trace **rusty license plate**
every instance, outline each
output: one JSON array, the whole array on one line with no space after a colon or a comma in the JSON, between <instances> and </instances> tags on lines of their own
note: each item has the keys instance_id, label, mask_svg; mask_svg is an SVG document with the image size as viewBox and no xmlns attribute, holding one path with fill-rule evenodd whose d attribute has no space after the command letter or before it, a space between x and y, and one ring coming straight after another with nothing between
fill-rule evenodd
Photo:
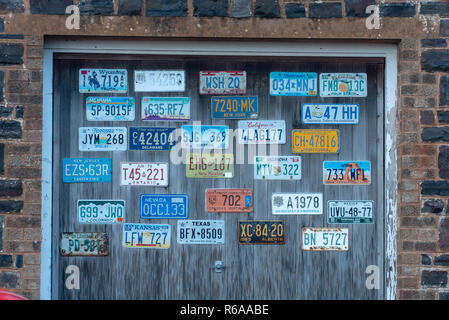
<instances>
[{"instance_id":1,"label":"rusty license plate","mask_svg":"<svg viewBox=\"0 0 449 320\"><path fill-rule=\"evenodd\" d=\"M216 212L237 213L235 212L247 213L252 212L253 206L253 195L251 189L206 189L206 212Z\"/></svg>"},{"instance_id":2,"label":"rusty license plate","mask_svg":"<svg viewBox=\"0 0 449 320\"><path fill-rule=\"evenodd\" d=\"M61 238L60 251L62 256L108 256L108 233L62 233Z\"/></svg>"},{"instance_id":3,"label":"rusty license plate","mask_svg":"<svg viewBox=\"0 0 449 320\"><path fill-rule=\"evenodd\" d=\"M285 244L285 226L284 221L240 221L239 224L238 234L238 238L239 244Z\"/></svg>"}]
</instances>

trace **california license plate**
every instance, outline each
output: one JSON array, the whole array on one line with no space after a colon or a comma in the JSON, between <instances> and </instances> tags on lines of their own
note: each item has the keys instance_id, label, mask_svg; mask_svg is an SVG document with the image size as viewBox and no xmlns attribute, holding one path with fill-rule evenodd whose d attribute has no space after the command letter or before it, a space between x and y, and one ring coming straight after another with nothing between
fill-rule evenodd
<instances>
[{"instance_id":1,"label":"california license plate","mask_svg":"<svg viewBox=\"0 0 449 320\"><path fill-rule=\"evenodd\" d=\"M127 223L123 225L123 247L130 248L143 248L162 249L166 249L170 248L171 230L171 226L167 224L139 224Z\"/></svg>"},{"instance_id":2,"label":"california license plate","mask_svg":"<svg viewBox=\"0 0 449 320\"><path fill-rule=\"evenodd\" d=\"M367 73L320 73L320 97L367 97Z\"/></svg>"},{"instance_id":3,"label":"california license plate","mask_svg":"<svg viewBox=\"0 0 449 320\"><path fill-rule=\"evenodd\" d=\"M339 153L340 149L340 131L336 129L299 129L292 131L292 143L293 153Z\"/></svg>"},{"instance_id":4,"label":"california license plate","mask_svg":"<svg viewBox=\"0 0 449 320\"><path fill-rule=\"evenodd\" d=\"M145 219L184 219L188 218L188 208L189 210L188 196L180 194L180 195L152 194L142 194L140 197L140 218Z\"/></svg>"},{"instance_id":5,"label":"california license plate","mask_svg":"<svg viewBox=\"0 0 449 320\"><path fill-rule=\"evenodd\" d=\"M317 96L317 73L284 72L270 72L270 95L275 96Z\"/></svg>"},{"instance_id":6,"label":"california license plate","mask_svg":"<svg viewBox=\"0 0 449 320\"><path fill-rule=\"evenodd\" d=\"M200 71L200 94L211 94L215 95L224 94L246 94L246 71Z\"/></svg>"},{"instance_id":7,"label":"california license plate","mask_svg":"<svg viewBox=\"0 0 449 320\"><path fill-rule=\"evenodd\" d=\"M120 166L120 173L121 177L120 184L124 186L159 186L164 187L168 186L168 163L132 163L122 162Z\"/></svg>"},{"instance_id":8,"label":"california license plate","mask_svg":"<svg viewBox=\"0 0 449 320\"><path fill-rule=\"evenodd\" d=\"M254 179L279 180L301 180L301 156L256 156L254 160Z\"/></svg>"},{"instance_id":9,"label":"california license plate","mask_svg":"<svg viewBox=\"0 0 449 320\"><path fill-rule=\"evenodd\" d=\"M307 228L302 228L302 250L307 251L348 251L349 245L349 233L348 229L342 228L309 228L305 227Z\"/></svg>"},{"instance_id":10,"label":"california license plate","mask_svg":"<svg viewBox=\"0 0 449 320\"><path fill-rule=\"evenodd\" d=\"M108 248L109 242L107 233L62 233L61 236L60 248L60 252L62 256L108 256Z\"/></svg>"},{"instance_id":11,"label":"california license plate","mask_svg":"<svg viewBox=\"0 0 449 320\"><path fill-rule=\"evenodd\" d=\"M127 150L127 127L79 127L79 151L123 151Z\"/></svg>"},{"instance_id":12,"label":"california license plate","mask_svg":"<svg viewBox=\"0 0 449 320\"><path fill-rule=\"evenodd\" d=\"M240 96L221 96L219 97L212 97L211 101L212 119L257 119L258 115L258 100L257 96L248 96L244 97Z\"/></svg>"},{"instance_id":13,"label":"california license plate","mask_svg":"<svg viewBox=\"0 0 449 320\"><path fill-rule=\"evenodd\" d=\"M238 128L239 144L286 144L286 129L284 120L275 121L267 120L253 121L250 120L246 121L238 121Z\"/></svg>"},{"instance_id":14,"label":"california license plate","mask_svg":"<svg viewBox=\"0 0 449 320\"><path fill-rule=\"evenodd\" d=\"M167 128L145 127L130 127L129 132L129 150L138 150L155 151L159 151L170 150L176 143L175 132L176 128Z\"/></svg>"},{"instance_id":15,"label":"california license plate","mask_svg":"<svg viewBox=\"0 0 449 320\"><path fill-rule=\"evenodd\" d=\"M234 174L234 158L233 154L209 154L188 154L186 157L186 174L187 178L233 178Z\"/></svg>"},{"instance_id":16,"label":"california license plate","mask_svg":"<svg viewBox=\"0 0 449 320\"><path fill-rule=\"evenodd\" d=\"M248 213L253 211L253 194L251 189L206 189L206 211L209 212L234 213L234 212L241 213Z\"/></svg>"},{"instance_id":17,"label":"california license plate","mask_svg":"<svg viewBox=\"0 0 449 320\"><path fill-rule=\"evenodd\" d=\"M125 200L78 200L77 204L78 214L78 222L82 224L109 224L120 223L124 222L125 214Z\"/></svg>"},{"instance_id":18,"label":"california license plate","mask_svg":"<svg viewBox=\"0 0 449 320\"><path fill-rule=\"evenodd\" d=\"M135 101L133 97L88 97L86 100L86 116L88 121L134 121L135 117Z\"/></svg>"},{"instance_id":19,"label":"california license plate","mask_svg":"<svg viewBox=\"0 0 449 320\"><path fill-rule=\"evenodd\" d=\"M319 215L323 213L323 193L273 193L272 196L272 215Z\"/></svg>"},{"instance_id":20,"label":"california license plate","mask_svg":"<svg viewBox=\"0 0 449 320\"><path fill-rule=\"evenodd\" d=\"M134 75L135 75L134 80L135 92L185 92L185 70L162 70L140 71L135 70Z\"/></svg>"},{"instance_id":21,"label":"california license plate","mask_svg":"<svg viewBox=\"0 0 449 320\"><path fill-rule=\"evenodd\" d=\"M63 182L70 183L81 183L98 182L102 183L111 182L111 174L112 170L111 163L111 159L105 158L63 158Z\"/></svg>"},{"instance_id":22,"label":"california license plate","mask_svg":"<svg viewBox=\"0 0 449 320\"><path fill-rule=\"evenodd\" d=\"M220 149L224 149L228 148L229 142L229 126L197 125L183 125L182 128L182 148L201 148Z\"/></svg>"},{"instance_id":23,"label":"california license plate","mask_svg":"<svg viewBox=\"0 0 449 320\"><path fill-rule=\"evenodd\" d=\"M328 224L354 224L373 223L374 201L350 200L336 200L334 201L328 201L328 206L327 210L328 216Z\"/></svg>"},{"instance_id":24,"label":"california license plate","mask_svg":"<svg viewBox=\"0 0 449 320\"><path fill-rule=\"evenodd\" d=\"M371 184L371 161L323 161L323 183L326 185L367 185Z\"/></svg>"},{"instance_id":25,"label":"california license plate","mask_svg":"<svg viewBox=\"0 0 449 320\"><path fill-rule=\"evenodd\" d=\"M186 97L142 97L142 108L141 119L149 121L185 121L190 120L190 98Z\"/></svg>"},{"instance_id":26,"label":"california license plate","mask_svg":"<svg viewBox=\"0 0 449 320\"><path fill-rule=\"evenodd\" d=\"M359 124L359 104L302 104L302 123L309 124Z\"/></svg>"},{"instance_id":27,"label":"california license plate","mask_svg":"<svg viewBox=\"0 0 449 320\"><path fill-rule=\"evenodd\" d=\"M127 70L123 69L79 69L79 93L126 93L128 90L128 83Z\"/></svg>"},{"instance_id":28,"label":"california license plate","mask_svg":"<svg viewBox=\"0 0 449 320\"><path fill-rule=\"evenodd\" d=\"M285 244L285 228L284 221L239 221L238 238L239 244Z\"/></svg>"},{"instance_id":29,"label":"california license plate","mask_svg":"<svg viewBox=\"0 0 449 320\"><path fill-rule=\"evenodd\" d=\"M225 244L225 220L179 220L177 228L177 242L180 244Z\"/></svg>"}]
</instances>

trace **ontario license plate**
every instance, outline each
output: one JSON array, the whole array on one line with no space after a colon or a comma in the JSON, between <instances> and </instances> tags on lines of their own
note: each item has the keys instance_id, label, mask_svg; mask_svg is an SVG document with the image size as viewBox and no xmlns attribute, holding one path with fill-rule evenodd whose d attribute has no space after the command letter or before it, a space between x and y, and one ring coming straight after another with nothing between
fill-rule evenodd
<instances>
[{"instance_id":1,"label":"ontario license plate","mask_svg":"<svg viewBox=\"0 0 449 320\"><path fill-rule=\"evenodd\" d=\"M177 237L177 242L180 244L225 244L225 220L178 220Z\"/></svg>"},{"instance_id":2,"label":"ontario license plate","mask_svg":"<svg viewBox=\"0 0 449 320\"><path fill-rule=\"evenodd\" d=\"M320 73L320 97L367 97L367 73Z\"/></svg>"},{"instance_id":3,"label":"ontario license plate","mask_svg":"<svg viewBox=\"0 0 449 320\"><path fill-rule=\"evenodd\" d=\"M229 142L229 126L209 126L183 125L182 128L182 148L201 148L220 149L224 149L228 148Z\"/></svg>"},{"instance_id":4,"label":"ontario license plate","mask_svg":"<svg viewBox=\"0 0 449 320\"><path fill-rule=\"evenodd\" d=\"M284 221L239 221L238 238L239 245L240 244L285 244L285 230Z\"/></svg>"},{"instance_id":5,"label":"ontario license plate","mask_svg":"<svg viewBox=\"0 0 449 320\"><path fill-rule=\"evenodd\" d=\"M130 127L129 132L129 150L140 150L159 151L170 150L176 143L175 132L176 128L166 128L144 127Z\"/></svg>"},{"instance_id":6,"label":"ontario license plate","mask_svg":"<svg viewBox=\"0 0 449 320\"><path fill-rule=\"evenodd\" d=\"M141 119L149 121L185 121L190 120L190 98L186 97L142 97L142 108Z\"/></svg>"},{"instance_id":7,"label":"ontario license plate","mask_svg":"<svg viewBox=\"0 0 449 320\"><path fill-rule=\"evenodd\" d=\"M130 248L145 248L162 249L166 249L170 248L171 230L171 226L166 224L137 224L127 223L123 225L123 247Z\"/></svg>"},{"instance_id":8,"label":"ontario license plate","mask_svg":"<svg viewBox=\"0 0 449 320\"><path fill-rule=\"evenodd\" d=\"M286 144L285 121L281 120L278 121L262 120L260 121L238 121L238 128L239 144Z\"/></svg>"},{"instance_id":9,"label":"ontario license plate","mask_svg":"<svg viewBox=\"0 0 449 320\"><path fill-rule=\"evenodd\" d=\"M124 186L159 186L164 187L168 186L168 163L128 163L122 162L120 166L120 171L121 179L120 184Z\"/></svg>"},{"instance_id":10,"label":"ontario license plate","mask_svg":"<svg viewBox=\"0 0 449 320\"><path fill-rule=\"evenodd\" d=\"M367 185L371 184L371 161L323 161L323 183L326 185L336 185L340 184L345 185Z\"/></svg>"},{"instance_id":11,"label":"ontario license plate","mask_svg":"<svg viewBox=\"0 0 449 320\"><path fill-rule=\"evenodd\" d=\"M323 193L273 193L272 196L272 215L319 215L323 213Z\"/></svg>"},{"instance_id":12,"label":"ontario license plate","mask_svg":"<svg viewBox=\"0 0 449 320\"><path fill-rule=\"evenodd\" d=\"M212 119L257 119L258 115L258 100L257 96L249 96L245 97L237 96L222 96L220 97L212 97L211 100Z\"/></svg>"},{"instance_id":13,"label":"ontario license plate","mask_svg":"<svg viewBox=\"0 0 449 320\"><path fill-rule=\"evenodd\" d=\"M246 71L200 71L200 94L211 94L215 95L222 94L246 94Z\"/></svg>"},{"instance_id":14,"label":"ontario license plate","mask_svg":"<svg viewBox=\"0 0 449 320\"><path fill-rule=\"evenodd\" d=\"M301 180L301 156L256 156L254 159L254 179L279 180Z\"/></svg>"},{"instance_id":15,"label":"ontario license plate","mask_svg":"<svg viewBox=\"0 0 449 320\"><path fill-rule=\"evenodd\" d=\"M187 178L233 178L234 174L234 158L233 154L188 154L186 157L186 174Z\"/></svg>"},{"instance_id":16,"label":"ontario license plate","mask_svg":"<svg viewBox=\"0 0 449 320\"><path fill-rule=\"evenodd\" d=\"M63 158L63 182L70 183L79 183L100 182L102 183L111 182L111 174L112 170L111 163L111 159L105 158Z\"/></svg>"},{"instance_id":17,"label":"ontario license plate","mask_svg":"<svg viewBox=\"0 0 449 320\"><path fill-rule=\"evenodd\" d=\"M109 224L120 223L124 222L125 214L125 201L121 200L78 200L77 204L78 214L78 222L84 224Z\"/></svg>"},{"instance_id":18,"label":"ontario license plate","mask_svg":"<svg viewBox=\"0 0 449 320\"><path fill-rule=\"evenodd\" d=\"M60 252L62 256L108 256L108 233L62 233L61 236L60 248Z\"/></svg>"},{"instance_id":19,"label":"ontario license plate","mask_svg":"<svg viewBox=\"0 0 449 320\"><path fill-rule=\"evenodd\" d=\"M140 217L143 219L187 219L189 206L188 199L188 195L181 195L148 194L144 194L140 196Z\"/></svg>"},{"instance_id":20,"label":"ontario license plate","mask_svg":"<svg viewBox=\"0 0 449 320\"><path fill-rule=\"evenodd\" d=\"M270 95L275 96L317 96L317 73L309 73L287 72L270 72Z\"/></svg>"},{"instance_id":21,"label":"ontario license plate","mask_svg":"<svg viewBox=\"0 0 449 320\"><path fill-rule=\"evenodd\" d=\"M123 151L127 150L127 127L79 127L79 151Z\"/></svg>"},{"instance_id":22,"label":"ontario license plate","mask_svg":"<svg viewBox=\"0 0 449 320\"><path fill-rule=\"evenodd\" d=\"M359 104L302 104L302 122L306 124L359 124Z\"/></svg>"},{"instance_id":23,"label":"ontario license plate","mask_svg":"<svg viewBox=\"0 0 449 320\"><path fill-rule=\"evenodd\" d=\"M86 116L88 121L135 121L135 102L134 98L130 97L88 97L86 100Z\"/></svg>"},{"instance_id":24,"label":"ontario license plate","mask_svg":"<svg viewBox=\"0 0 449 320\"><path fill-rule=\"evenodd\" d=\"M135 71L134 73L135 77L134 78L135 92L185 92L185 70L152 70L150 71Z\"/></svg>"},{"instance_id":25,"label":"ontario license plate","mask_svg":"<svg viewBox=\"0 0 449 320\"><path fill-rule=\"evenodd\" d=\"M350 200L340 200L338 201L328 201L328 207L327 211L328 215L328 224L356 224L373 223L374 201Z\"/></svg>"},{"instance_id":26,"label":"ontario license plate","mask_svg":"<svg viewBox=\"0 0 449 320\"><path fill-rule=\"evenodd\" d=\"M297 130L292 130L292 143L293 153L339 153L340 149L340 131L336 129L301 129Z\"/></svg>"},{"instance_id":27,"label":"ontario license plate","mask_svg":"<svg viewBox=\"0 0 449 320\"><path fill-rule=\"evenodd\" d=\"M240 213L248 213L253 211L253 194L251 189L206 189L206 212L213 212L232 213L236 212Z\"/></svg>"},{"instance_id":28,"label":"ontario license plate","mask_svg":"<svg viewBox=\"0 0 449 320\"><path fill-rule=\"evenodd\" d=\"M349 233L348 229L342 228L306 228L308 227L302 229L302 250L307 251L348 251L349 245Z\"/></svg>"},{"instance_id":29,"label":"ontario license plate","mask_svg":"<svg viewBox=\"0 0 449 320\"><path fill-rule=\"evenodd\" d=\"M126 93L128 90L128 83L127 70L123 69L79 69L79 93Z\"/></svg>"}]
</instances>

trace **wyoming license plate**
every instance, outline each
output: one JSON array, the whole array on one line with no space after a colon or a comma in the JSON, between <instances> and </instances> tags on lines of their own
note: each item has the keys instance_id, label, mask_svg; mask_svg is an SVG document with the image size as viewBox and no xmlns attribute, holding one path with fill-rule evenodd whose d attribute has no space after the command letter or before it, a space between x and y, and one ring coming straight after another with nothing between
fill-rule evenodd
<instances>
[{"instance_id":1,"label":"wyoming license plate","mask_svg":"<svg viewBox=\"0 0 449 320\"><path fill-rule=\"evenodd\" d=\"M123 151L127 150L127 127L79 127L79 151Z\"/></svg>"},{"instance_id":2,"label":"wyoming license plate","mask_svg":"<svg viewBox=\"0 0 449 320\"><path fill-rule=\"evenodd\" d=\"M211 94L215 95L224 94L246 94L246 71L200 71L200 94Z\"/></svg>"},{"instance_id":3,"label":"wyoming license plate","mask_svg":"<svg viewBox=\"0 0 449 320\"><path fill-rule=\"evenodd\" d=\"M240 221L239 224L238 236L238 240L239 244L285 244L285 228L284 221Z\"/></svg>"},{"instance_id":4,"label":"wyoming license plate","mask_svg":"<svg viewBox=\"0 0 449 320\"><path fill-rule=\"evenodd\" d=\"M134 98L130 97L88 97L86 100L86 116L88 121L134 121L135 117L135 102Z\"/></svg>"},{"instance_id":5,"label":"wyoming license plate","mask_svg":"<svg viewBox=\"0 0 449 320\"><path fill-rule=\"evenodd\" d=\"M367 73L321 73L320 76L320 97L367 97Z\"/></svg>"},{"instance_id":6,"label":"wyoming license plate","mask_svg":"<svg viewBox=\"0 0 449 320\"><path fill-rule=\"evenodd\" d=\"M239 97L241 96L233 96L227 97L223 96L221 97L212 97L211 101L212 109L212 119L257 119L258 115L258 100L257 96Z\"/></svg>"},{"instance_id":7,"label":"wyoming license plate","mask_svg":"<svg viewBox=\"0 0 449 320\"><path fill-rule=\"evenodd\" d=\"M286 144L285 121L281 120L277 121L265 120L260 121L239 121L238 126L239 144Z\"/></svg>"},{"instance_id":8,"label":"wyoming license plate","mask_svg":"<svg viewBox=\"0 0 449 320\"><path fill-rule=\"evenodd\" d=\"M272 215L319 215L323 213L323 193L274 193L272 196Z\"/></svg>"},{"instance_id":9,"label":"wyoming license plate","mask_svg":"<svg viewBox=\"0 0 449 320\"><path fill-rule=\"evenodd\" d=\"M187 178L233 178L234 174L234 158L233 154L188 154L186 157L186 174Z\"/></svg>"},{"instance_id":10,"label":"wyoming license plate","mask_svg":"<svg viewBox=\"0 0 449 320\"><path fill-rule=\"evenodd\" d=\"M279 180L301 180L301 156L256 156L254 163L254 179Z\"/></svg>"},{"instance_id":11,"label":"wyoming license plate","mask_svg":"<svg viewBox=\"0 0 449 320\"><path fill-rule=\"evenodd\" d=\"M371 184L371 161L323 161L323 183L326 185L367 185Z\"/></svg>"},{"instance_id":12,"label":"wyoming license plate","mask_svg":"<svg viewBox=\"0 0 449 320\"><path fill-rule=\"evenodd\" d=\"M225 244L225 220L178 220L177 237L177 242L180 244Z\"/></svg>"},{"instance_id":13,"label":"wyoming license plate","mask_svg":"<svg viewBox=\"0 0 449 320\"><path fill-rule=\"evenodd\" d=\"M79 93L126 93L128 90L128 83L127 70L123 69L79 69Z\"/></svg>"},{"instance_id":14,"label":"wyoming license plate","mask_svg":"<svg viewBox=\"0 0 449 320\"><path fill-rule=\"evenodd\" d=\"M229 126L209 126L207 125L203 126L199 126L183 125L182 128L182 148L194 148L227 149L229 142Z\"/></svg>"},{"instance_id":15,"label":"wyoming license plate","mask_svg":"<svg viewBox=\"0 0 449 320\"><path fill-rule=\"evenodd\" d=\"M293 130L292 135L292 143L293 153L338 153L340 150L340 131L336 129L299 129L297 130Z\"/></svg>"},{"instance_id":16,"label":"wyoming license plate","mask_svg":"<svg viewBox=\"0 0 449 320\"><path fill-rule=\"evenodd\" d=\"M103 183L107 182L111 182L111 171L112 173L111 159L105 158L63 158L63 182L68 183L80 183L99 182Z\"/></svg>"},{"instance_id":17,"label":"wyoming license plate","mask_svg":"<svg viewBox=\"0 0 449 320\"><path fill-rule=\"evenodd\" d=\"M140 196L140 217L143 219L184 219L188 218L188 210L189 206L188 201L188 195L145 194Z\"/></svg>"},{"instance_id":18,"label":"wyoming license plate","mask_svg":"<svg viewBox=\"0 0 449 320\"><path fill-rule=\"evenodd\" d=\"M143 97L142 100L142 107L141 120L166 121L186 121L190 119L190 98L186 97Z\"/></svg>"},{"instance_id":19,"label":"wyoming license plate","mask_svg":"<svg viewBox=\"0 0 449 320\"><path fill-rule=\"evenodd\" d=\"M60 247L60 251L62 256L108 256L108 246L109 245L107 233L62 233L61 238Z\"/></svg>"},{"instance_id":20,"label":"wyoming license plate","mask_svg":"<svg viewBox=\"0 0 449 320\"><path fill-rule=\"evenodd\" d=\"M123 223L125 216L125 201L121 200L78 200L77 206L78 208L78 222L84 224L106 224Z\"/></svg>"},{"instance_id":21,"label":"wyoming license plate","mask_svg":"<svg viewBox=\"0 0 449 320\"><path fill-rule=\"evenodd\" d=\"M129 150L138 150L159 151L170 150L176 143L175 136L175 132L176 128L166 128L144 127L130 127L129 131Z\"/></svg>"},{"instance_id":22,"label":"wyoming license plate","mask_svg":"<svg viewBox=\"0 0 449 320\"><path fill-rule=\"evenodd\" d=\"M328 224L350 224L373 223L373 219L374 201L341 200L339 201L328 201Z\"/></svg>"},{"instance_id":23,"label":"wyoming license plate","mask_svg":"<svg viewBox=\"0 0 449 320\"><path fill-rule=\"evenodd\" d=\"M168 163L128 163L122 162L120 167L120 171L121 179L120 184L123 186L159 186L164 187L168 186Z\"/></svg>"},{"instance_id":24,"label":"wyoming license plate","mask_svg":"<svg viewBox=\"0 0 449 320\"><path fill-rule=\"evenodd\" d=\"M253 207L252 198L253 198L251 189L206 189L206 212L214 212L231 213L236 212L247 213L252 212L252 205Z\"/></svg>"},{"instance_id":25,"label":"wyoming license plate","mask_svg":"<svg viewBox=\"0 0 449 320\"><path fill-rule=\"evenodd\" d=\"M302 104L302 123L309 124L359 124L359 104Z\"/></svg>"},{"instance_id":26,"label":"wyoming license plate","mask_svg":"<svg viewBox=\"0 0 449 320\"><path fill-rule=\"evenodd\" d=\"M288 72L270 72L270 95L275 96L317 96L317 73L310 73Z\"/></svg>"},{"instance_id":27,"label":"wyoming license plate","mask_svg":"<svg viewBox=\"0 0 449 320\"><path fill-rule=\"evenodd\" d=\"M302 250L307 251L348 251L349 233L348 229L342 228L306 228L308 227L302 229Z\"/></svg>"},{"instance_id":28,"label":"wyoming license plate","mask_svg":"<svg viewBox=\"0 0 449 320\"><path fill-rule=\"evenodd\" d=\"M170 248L171 229L171 225L161 224L134 224L128 223L123 225L123 247L130 248L143 248L166 249Z\"/></svg>"}]
</instances>

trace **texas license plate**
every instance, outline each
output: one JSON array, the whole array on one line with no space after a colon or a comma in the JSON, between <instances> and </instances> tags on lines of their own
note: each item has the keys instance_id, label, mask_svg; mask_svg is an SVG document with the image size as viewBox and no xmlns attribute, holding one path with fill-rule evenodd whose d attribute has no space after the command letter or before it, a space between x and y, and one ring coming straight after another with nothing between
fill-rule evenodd
<instances>
[{"instance_id":1,"label":"texas license plate","mask_svg":"<svg viewBox=\"0 0 449 320\"><path fill-rule=\"evenodd\" d=\"M201 148L220 149L224 149L228 148L229 142L229 127L227 126L197 125L183 125L182 128L182 148Z\"/></svg>"},{"instance_id":2,"label":"texas license plate","mask_svg":"<svg viewBox=\"0 0 449 320\"><path fill-rule=\"evenodd\" d=\"M128 90L128 83L127 70L123 69L79 69L79 93L126 93Z\"/></svg>"},{"instance_id":3,"label":"texas license plate","mask_svg":"<svg viewBox=\"0 0 449 320\"><path fill-rule=\"evenodd\" d=\"M234 158L233 154L188 154L186 157L186 174L187 178L233 178L234 174Z\"/></svg>"},{"instance_id":4,"label":"texas license plate","mask_svg":"<svg viewBox=\"0 0 449 320\"><path fill-rule=\"evenodd\" d=\"M171 226L166 224L137 224L127 223L123 225L123 247L130 248L145 248L162 249L166 249L170 248L171 230Z\"/></svg>"},{"instance_id":5,"label":"texas license plate","mask_svg":"<svg viewBox=\"0 0 449 320\"><path fill-rule=\"evenodd\" d=\"M307 251L348 251L349 233L348 229L342 228L309 228L305 227L307 228L302 228L302 250Z\"/></svg>"},{"instance_id":6,"label":"texas license plate","mask_svg":"<svg viewBox=\"0 0 449 320\"><path fill-rule=\"evenodd\" d=\"M323 193L273 193L272 196L272 215L319 215L323 213Z\"/></svg>"},{"instance_id":7,"label":"texas license plate","mask_svg":"<svg viewBox=\"0 0 449 320\"><path fill-rule=\"evenodd\" d=\"M326 185L334 185L338 184L347 185L367 185L371 184L371 161L323 161L323 183Z\"/></svg>"},{"instance_id":8,"label":"texas license plate","mask_svg":"<svg viewBox=\"0 0 449 320\"><path fill-rule=\"evenodd\" d=\"M246 94L246 71L200 71L200 94L211 94L215 95L222 94Z\"/></svg>"},{"instance_id":9,"label":"texas license plate","mask_svg":"<svg viewBox=\"0 0 449 320\"><path fill-rule=\"evenodd\" d=\"M328 207L327 211L328 215L328 224L352 224L373 223L374 201L348 200L340 200L338 201L328 201Z\"/></svg>"},{"instance_id":10,"label":"texas license plate","mask_svg":"<svg viewBox=\"0 0 449 320\"><path fill-rule=\"evenodd\" d=\"M134 121L135 117L135 101L133 97L88 97L86 100L86 116L88 121Z\"/></svg>"},{"instance_id":11,"label":"texas license plate","mask_svg":"<svg viewBox=\"0 0 449 320\"><path fill-rule=\"evenodd\" d=\"M239 244L285 244L285 230L284 221L239 221L238 238Z\"/></svg>"},{"instance_id":12,"label":"texas license plate","mask_svg":"<svg viewBox=\"0 0 449 320\"><path fill-rule=\"evenodd\" d=\"M239 144L286 144L285 121L281 120L277 121L266 120L256 121L247 121L238 121L238 128Z\"/></svg>"},{"instance_id":13,"label":"texas license plate","mask_svg":"<svg viewBox=\"0 0 449 320\"><path fill-rule=\"evenodd\" d=\"M180 195L152 194L142 194L140 197L140 218L145 219L184 219L188 218L188 208L189 210L188 196L180 194Z\"/></svg>"},{"instance_id":14,"label":"texas license plate","mask_svg":"<svg viewBox=\"0 0 449 320\"><path fill-rule=\"evenodd\" d=\"M320 97L367 97L367 73L320 73Z\"/></svg>"},{"instance_id":15,"label":"texas license plate","mask_svg":"<svg viewBox=\"0 0 449 320\"><path fill-rule=\"evenodd\" d=\"M176 144L175 133L176 128L166 128L144 127L130 127L129 131L129 150L135 150L160 151L169 150Z\"/></svg>"},{"instance_id":16,"label":"texas license plate","mask_svg":"<svg viewBox=\"0 0 449 320\"><path fill-rule=\"evenodd\" d=\"M288 72L270 72L270 95L275 96L317 96L317 73L310 73Z\"/></svg>"},{"instance_id":17,"label":"texas license plate","mask_svg":"<svg viewBox=\"0 0 449 320\"><path fill-rule=\"evenodd\" d=\"M127 127L79 127L79 151L123 151L127 150Z\"/></svg>"},{"instance_id":18,"label":"texas license plate","mask_svg":"<svg viewBox=\"0 0 449 320\"><path fill-rule=\"evenodd\" d=\"M292 131L292 143L293 153L339 153L340 149L340 131L336 129L299 129Z\"/></svg>"},{"instance_id":19,"label":"texas license plate","mask_svg":"<svg viewBox=\"0 0 449 320\"><path fill-rule=\"evenodd\" d=\"M60 248L60 252L62 256L108 256L108 246L109 245L107 233L62 233L61 236Z\"/></svg>"},{"instance_id":20,"label":"texas license plate","mask_svg":"<svg viewBox=\"0 0 449 320\"><path fill-rule=\"evenodd\" d=\"M87 183L92 182L99 182L103 183L107 182L111 182L111 174L112 170L111 163L111 159L105 158L63 158L63 182L70 183L79 183L83 182Z\"/></svg>"},{"instance_id":21,"label":"texas license plate","mask_svg":"<svg viewBox=\"0 0 449 320\"><path fill-rule=\"evenodd\" d=\"M302 104L302 123L309 124L359 124L359 104Z\"/></svg>"},{"instance_id":22,"label":"texas license plate","mask_svg":"<svg viewBox=\"0 0 449 320\"><path fill-rule=\"evenodd\" d=\"M140 71L135 70L134 75L135 75L134 80L135 92L185 92L185 70L162 70Z\"/></svg>"},{"instance_id":23,"label":"texas license plate","mask_svg":"<svg viewBox=\"0 0 449 320\"><path fill-rule=\"evenodd\" d=\"M84 224L109 224L120 223L124 222L125 214L125 200L78 200L77 204L78 214L78 222Z\"/></svg>"},{"instance_id":24,"label":"texas license plate","mask_svg":"<svg viewBox=\"0 0 449 320\"><path fill-rule=\"evenodd\" d=\"M252 212L253 208L253 194L251 189L206 189L206 212L212 212L231 213L236 212L247 213Z\"/></svg>"},{"instance_id":25,"label":"texas license plate","mask_svg":"<svg viewBox=\"0 0 449 320\"><path fill-rule=\"evenodd\" d=\"M225 220L178 220L177 237L177 242L180 244L225 244Z\"/></svg>"},{"instance_id":26,"label":"texas license plate","mask_svg":"<svg viewBox=\"0 0 449 320\"><path fill-rule=\"evenodd\" d=\"M258 115L258 100L257 96L249 96L245 97L237 96L223 96L219 97L212 97L211 101L212 109L212 119L257 119Z\"/></svg>"},{"instance_id":27,"label":"texas license plate","mask_svg":"<svg viewBox=\"0 0 449 320\"><path fill-rule=\"evenodd\" d=\"M256 156L254 163L254 179L279 180L301 180L301 156Z\"/></svg>"},{"instance_id":28,"label":"texas license plate","mask_svg":"<svg viewBox=\"0 0 449 320\"><path fill-rule=\"evenodd\" d=\"M159 186L164 187L168 186L168 163L130 163L122 162L120 166L120 171L121 179L120 184L124 186Z\"/></svg>"},{"instance_id":29,"label":"texas license plate","mask_svg":"<svg viewBox=\"0 0 449 320\"><path fill-rule=\"evenodd\" d=\"M164 121L185 121L190 120L190 98L186 97L142 97L142 107L141 120Z\"/></svg>"}]
</instances>

